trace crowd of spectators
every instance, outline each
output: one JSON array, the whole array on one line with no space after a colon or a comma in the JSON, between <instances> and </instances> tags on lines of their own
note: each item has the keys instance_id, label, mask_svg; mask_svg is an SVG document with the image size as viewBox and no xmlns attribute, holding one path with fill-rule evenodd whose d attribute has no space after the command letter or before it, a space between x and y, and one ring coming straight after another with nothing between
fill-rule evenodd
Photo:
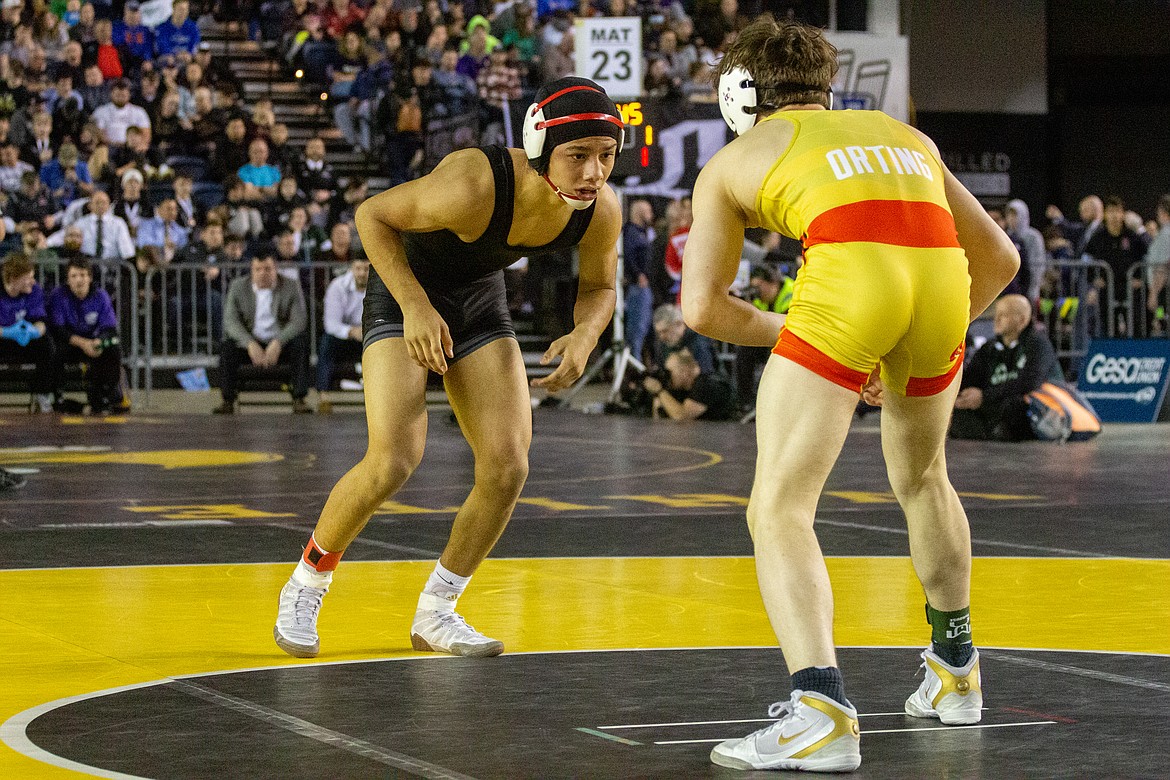
<instances>
[{"instance_id":1,"label":"crowd of spectators","mask_svg":"<svg viewBox=\"0 0 1170 780\"><path fill-rule=\"evenodd\" d=\"M1057 206L1048 206L1043 221L1033 221L1027 205L1017 198L987 210L1021 252L1021 267L997 310L995 333L988 332L986 345L974 329L966 358L1016 360L1021 338L1027 342L1028 364L1038 367L1024 376L1025 391L1012 394L1008 405L989 387L987 397L996 399L996 422L1001 408L1020 411L1023 395L1060 376L1075 380L1079 358L1090 337L1167 337L1167 272L1170 267L1170 194L1159 199L1153 219L1144 220L1117 197L1086 196L1079 204L1079 220L1067 219ZM677 419L709 419L750 412L768 349L711 344L685 327L677 305L678 285L691 218L689 198L666 203L660 215L651 199L638 198L630 201L623 231L625 342L633 357L645 364L645 371L628 384L623 401L614 411L646 413ZM783 313L791 303L794 281L800 262L800 246L774 235L750 231L741 263L741 275L732 291L762 309ZM980 403L973 400L975 383L995 372L972 371L958 408L965 423L978 417L978 425L962 425L962 435L1020 437L1019 425L1003 427L979 418ZM704 402L693 402L692 362L702 380L696 387ZM738 403L727 405L722 399L733 392ZM682 361L670 361L671 354L684 353Z\"/></svg>"},{"instance_id":2,"label":"crowd of spectators","mask_svg":"<svg viewBox=\"0 0 1170 780\"><path fill-rule=\"evenodd\" d=\"M290 129L278 121L271 99L244 101L241 80L203 37L197 19L212 15L256 36L263 33L255 3L195 4L174 0L166 17L147 21L138 2L92 3L4 0L0 16L0 254L60 268L76 259L91 262L91 285L127 317L131 296L173 328L188 321L221 351L231 272L220 270L227 263L245 264L254 257L275 259L284 274L307 281L306 263L331 263L336 270L301 286L320 302L330 279L347 271L362 251L353 226L353 212L369 192L363 177L338 178L327 161L324 139L312 138L301 148L289 143ZM36 327L41 337L16 349L37 366L33 407L59 407L61 359L95 363L97 349L61 336L49 310ZM152 268L181 268L197 280L185 295L145 283ZM109 270L134 263L140 288L101 288ZM112 408L112 390L90 387L89 405L96 411ZM31 308L5 306L2 327L29 319ZM318 7L297 1L277 4L283 9L318 14ZM108 338L100 362L100 376L116 354ZM59 272L61 290L68 289L77 268ZM24 294L15 288L4 295L9 303ZM329 3L321 3L319 16L328 16ZM6 355L12 344L5 338L0 345ZM279 46L279 36L264 45Z\"/></svg>"},{"instance_id":3,"label":"crowd of spectators","mask_svg":"<svg viewBox=\"0 0 1170 780\"><path fill-rule=\"evenodd\" d=\"M324 0L320 2L271 0L263 6L260 25L266 36L279 41L284 58L307 80L319 85L342 134L355 148L367 151L386 164L392 185L412 177L435 163L447 147L438 142L436 153L428 154L427 143L442 139L432 128L446 124L469 129L454 142L461 146L501 142L506 124L503 113L508 105L526 104L542 83L574 73L574 21L579 17L637 15L642 18L644 94L660 98L714 102L710 68L746 21L735 0L671 2L612 0L578 2L521 0L503 3L402 0Z\"/></svg>"},{"instance_id":4,"label":"crowd of spectators","mask_svg":"<svg viewBox=\"0 0 1170 780\"><path fill-rule=\"evenodd\" d=\"M111 4L6 0L0 7L0 247L36 262L89 260L94 290L102 266L133 262L142 281L151 268L175 266L198 276L191 295L171 297L156 288L131 291L170 324L198 320L211 343L231 346L229 357L267 366L241 337L224 332L230 282L222 266L272 259L279 273L324 304L331 299L346 312L323 312L325 376L316 378L326 408L333 359L348 362L360 342L360 325L352 315L365 283L353 213L369 192L364 178L336 176L326 157L326 141L313 136L299 149L267 98L245 102L241 84L224 55L214 54L195 20L212 15L281 56L290 76L318 86L342 136L394 184L420 175L453 145L502 142L508 106L525 105L540 84L573 71L574 22L578 17L639 15L643 22L645 94L668 100L711 100L710 68L752 12L731 0L484 3L435 0L278 0L194 4L176 0L165 18L146 19L136 0ZM1041 225L1018 199L993 212L1022 252L1021 274L1010 289L1031 301L1058 350L1090 334L1161 335L1167 330L1163 301L1170 244L1170 197L1148 223L1125 209L1119 198L1082 200L1078 222L1050 205ZM692 363L702 377L725 376L741 411L750 406L764 354L693 341L676 313L681 265L691 219L689 198L673 202L634 200L624 229L626 341L653 379L639 388L677 391L678 405L664 404L655 392L649 405L669 416L682 407L692 416L724 415L722 400L697 414L687 403ZM786 308L800 253L772 236L751 236L759 253L736 291L764 309ZM508 303L518 312L531 311L533 299L551 297L513 268ZM1112 288L1103 275L1076 277L1052 269L1051 260L1092 258L1112 269ZM66 355L94 360L87 349L65 337L46 366ZM297 376L295 401L303 402L299 346L282 355ZM306 263L330 263L337 271L311 280ZM108 386L89 396L95 409L113 404ZM37 372L37 389L44 391L56 369ZM1146 259L1141 279L1129 279L1128 268ZM440 127L463 127L465 134L433 132Z\"/></svg>"},{"instance_id":5,"label":"crowd of spectators","mask_svg":"<svg viewBox=\"0 0 1170 780\"><path fill-rule=\"evenodd\" d=\"M1021 254L1021 269L1005 293L1024 295L1032 304L1057 349L1072 349L1094 336L1152 337L1167 336L1166 286L1170 249L1170 195L1162 196L1149 220L1128 208L1121 197L1089 195L1079 200L1078 219L1068 218L1058 206L1048 205L1043 221L1033 221L1023 200L1010 200L1004 208L988 208L990 214L1010 236Z\"/></svg>"}]
</instances>

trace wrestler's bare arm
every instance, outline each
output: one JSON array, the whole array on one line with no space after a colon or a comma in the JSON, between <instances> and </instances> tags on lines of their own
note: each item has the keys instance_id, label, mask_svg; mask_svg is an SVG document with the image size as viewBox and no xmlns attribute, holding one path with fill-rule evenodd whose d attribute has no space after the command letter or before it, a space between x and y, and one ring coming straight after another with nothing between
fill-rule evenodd
<instances>
[{"instance_id":1,"label":"wrestler's bare arm","mask_svg":"<svg viewBox=\"0 0 1170 780\"><path fill-rule=\"evenodd\" d=\"M565 389L577 381L584 371L590 354L613 315L616 300L617 246L621 231L621 209L616 196L608 185L599 194L590 225L578 247L580 259L578 289L574 311L574 331L552 343L542 358L542 364L548 364L558 357L562 359L554 372L546 377L534 380L531 385L553 392Z\"/></svg>"},{"instance_id":2,"label":"wrestler's bare arm","mask_svg":"<svg viewBox=\"0 0 1170 780\"><path fill-rule=\"evenodd\" d=\"M735 188L743 186L734 182L745 178L742 167L744 156L734 144L720 151L700 172L693 195L694 220L687 242L682 284L681 302L685 320L692 329L715 340L751 346L774 346L783 325L784 315L760 311L746 301L731 296L728 291L737 274L743 245L745 227L757 221L743 204Z\"/></svg>"},{"instance_id":3,"label":"wrestler's bare arm","mask_svg":"<svg viewBox=\"0 0 1170 780\"><path fill-rule=\"evenodd\" d=\"M620 239L622 223L620 204L608 184L599 192L594 214L589 227L579 245L579 283L574 315L575 326L596 341L609 323L613 313L616 297L615 289L617 269L617 244Z\"/></svg>"},{"instance_id":4,"label":"wrestler's bare arm","mask_svg":"<svg viewBox=\"0 0 1170 780\"><path fill-rule=\"evenodd\" d=\"M472 149L449 154L429 175L397 186L365 201L356 211L355 220L362 243L373 266L393 296L405 310L417 302L425 303L428 299L410 271L400 237L401 232L425 232L443 229L451 230L462 239L470 241L482 234L490 220L491 210L482 206L494 199L494 182L488 160L482 152Z\"/></svg>"}]
</instances>

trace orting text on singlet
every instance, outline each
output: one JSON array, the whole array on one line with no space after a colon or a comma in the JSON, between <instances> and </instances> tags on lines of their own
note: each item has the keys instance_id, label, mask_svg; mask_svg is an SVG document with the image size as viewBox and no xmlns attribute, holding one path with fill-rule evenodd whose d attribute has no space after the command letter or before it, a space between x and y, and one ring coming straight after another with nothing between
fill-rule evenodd
<instances>
[{"instance_id":1,"label":"orting text on singlet","mask_svg":"<svg viewBox=\"0 0 1170 780\"><path fill-rule=\"evenodd\" d=\"M825 156L836 178L841 181L857 174L897 174L922 176L929 180L933 180L933 174L923 152L902 147L879 146L848 146L830 150Z\"/></svg>"}]
</instances>

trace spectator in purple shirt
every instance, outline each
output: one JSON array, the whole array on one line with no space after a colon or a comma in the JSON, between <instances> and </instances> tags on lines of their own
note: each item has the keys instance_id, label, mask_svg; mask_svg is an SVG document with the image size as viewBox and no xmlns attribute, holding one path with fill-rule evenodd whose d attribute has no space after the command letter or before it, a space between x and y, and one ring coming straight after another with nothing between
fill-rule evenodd
<instances>
[{"instance_id":1,"label":"spectator in purple shirt","mask_svg":"<svg viewBox=\"0 0 1170 780\"><path fill-rule=\"evenodd\" d=\"M75 257L68 262L66 283L52 290L48 299L48 316L51 329L58 345L61 364L76 363L86 364L86 391L91 413L100 414L122 406L123 400L120 385L121 353L118 341L117 321L110 297L105 290L94 286L90 261L84 257Z\"/></svg>"},{"instance_id":2,"label":"spectator in purple shirt","mask_svg":"<svg viewBox=\"0 0 1170 780\"><path fill-rule=\"evenodd\" d=\"M43 289L35 280L35 268L27 256L21 253L13 253L5 260L2 272L3 288L0 292L0 328L3 335L0 339L0 363L12 365L34 364L35 370L30 384L33 396L30 412L52 412L58 391L55 351L52 339L45 337L47 316ZM21 321L30 323L36 334L23 345L9 328Z\"/></svg>"}]
</instances>

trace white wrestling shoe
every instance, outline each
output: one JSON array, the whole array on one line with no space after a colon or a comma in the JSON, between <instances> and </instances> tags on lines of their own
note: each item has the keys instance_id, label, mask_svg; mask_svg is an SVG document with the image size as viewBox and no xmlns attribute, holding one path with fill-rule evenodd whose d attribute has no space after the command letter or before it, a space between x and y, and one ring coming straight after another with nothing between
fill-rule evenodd
<instances>
[{"instance_id":1,"label":"white wrestling shoe","mask_svg":"<svg viewBox=\"0 0 1170 780\"><path fill-rule=\"evenodd\" d=\"M439 652L468 657L488 657L500 655L504 649L503 643L485 636L466 623L463 617L455 612L450 601L424 592L419 599L418 606L411 629L411 642L413 650Z\"/></svg>"},{"instance_id":2,"label":"white wrestling shoe","mask_svg":"<svg viewBox=\"0 0 1170 780\"><path fill-rule=\"evenodd\" d=\"M743 738L724 741L711 750L711 761L720 766L747 770L758 769L796 770L818 772L848 772L860 767L859 728L856 709L844 706L819 693L794 690L789 701L775 703L768 708L769 717L781 716L778 721Z\"/></svg>"},{"instance_id":3,"label":"white wrestling shoe","mask_svg":"<svg viewBox=\"0 0 1170 780\"><path fill-rule=\"evenodd\" d=\"M960 668L950 666L928 647L922 654L925 678L917 690L906 700L905 711L907 715L920 718L937 718L945 725L960 725L977 723L981 720L983 702L978 650L974 651L967 664Z\"/></svg>"},{"instance_id":4,"label":"white wrestling shoe","mask_svg":"<svg viewBox=\"0 0 1170 780\"><path fill-rule=\"evenodd\" d=\"M328 587L320 588L303 585L290 578L280 593L277 619L273 632L274 638L278 646L288 654L300 658L311 658L318 656L320 644L316 626L319 611Z\"/></svg>"}]
</instances>

